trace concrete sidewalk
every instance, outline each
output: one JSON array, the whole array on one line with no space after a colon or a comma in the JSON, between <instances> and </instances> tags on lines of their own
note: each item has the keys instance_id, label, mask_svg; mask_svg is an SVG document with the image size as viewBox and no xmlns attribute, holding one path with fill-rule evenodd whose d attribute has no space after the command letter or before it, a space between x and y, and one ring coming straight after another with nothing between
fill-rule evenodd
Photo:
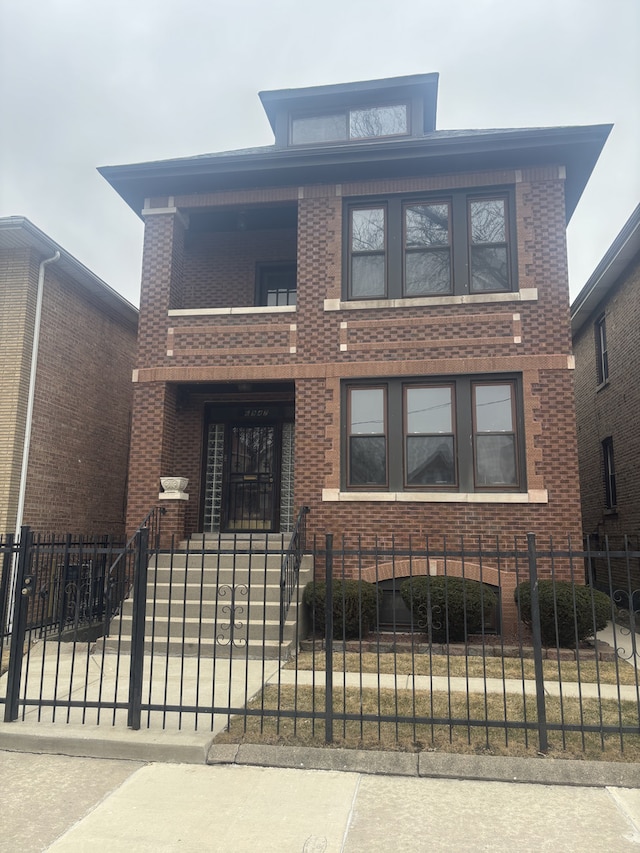
<instances>
[{"instance_id":1,"label":"concrete sidewalk","mask_svg":"<svg viewBox=\"0 0 640 853\"><path fill-rule=\"evenodd\" d=\"M34 853L40 851L75 853L104 849L118 853L177 851L181 853L268 851L280 853L356 853L436 851L485 851L502 852L607 850L615 853L640 849L640 790L618 787L553 786L453 779L414 778L380 774L247 766L203 766L137 762L0 752L0 812L2 819L0 850L7 853Z\"/></svg>"}]
</instances>

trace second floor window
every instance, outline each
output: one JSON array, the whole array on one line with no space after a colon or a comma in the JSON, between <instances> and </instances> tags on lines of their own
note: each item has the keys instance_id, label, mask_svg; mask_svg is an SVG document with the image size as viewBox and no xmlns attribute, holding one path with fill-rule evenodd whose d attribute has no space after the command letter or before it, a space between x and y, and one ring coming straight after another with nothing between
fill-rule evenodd
<instances>
[{"instance_id":1,"label":"second floor window","mask_svg":"<svg viewBox=\"0 0 640 853\"><path fill-rule=\"evenodd\" d=\"M348 258L345 264L345 299L380 299L454 294L507 292L515 289L516 282L509 194L475 195L456 193L447 197L428 199L405 199L393 197L375 202L349 205L346 210Z\"/></svg>"},{"instance_id":2,"label":"second floor window","mask_svg":"<svg viewBox=\"0 0 640 853\"><path fill-rule=\"evenodd\" d=\"M595 327L596 354L597 366L597 376L598 384L602 384L608 381L609 375L609 366L607 344L606 322L605 315L601 315L596 322Z\"/></svg>"}]
</instances>

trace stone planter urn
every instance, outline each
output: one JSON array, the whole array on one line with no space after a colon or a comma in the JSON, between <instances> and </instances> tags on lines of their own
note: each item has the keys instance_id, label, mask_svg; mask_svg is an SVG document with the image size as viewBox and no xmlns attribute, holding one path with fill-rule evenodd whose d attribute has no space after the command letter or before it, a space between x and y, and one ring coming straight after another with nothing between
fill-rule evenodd
<instances>
[{"instance_id":1,"label":"stone planter urn","mask_svg":"<svg viewBox=\"0 0 640 853\"><path fill-rule=\"evenodd\" d=\"M161 477L160 480L164 492L185 492L188 484L188 479L180 477Z\"/></svg>"}]
</instances>

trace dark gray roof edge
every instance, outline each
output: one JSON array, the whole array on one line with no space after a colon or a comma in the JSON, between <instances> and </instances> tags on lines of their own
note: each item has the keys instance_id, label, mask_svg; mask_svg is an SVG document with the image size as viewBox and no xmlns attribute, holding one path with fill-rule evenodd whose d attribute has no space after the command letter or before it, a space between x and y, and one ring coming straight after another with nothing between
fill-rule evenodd
<instances>
[{"instance_id":1,"label":"dark gray roof edge","mask_svg":"<svg viewBox=\"0 0 640 853\"><path fill-rule=\"evenodd\" d=\"M576 335L588 321L617 282L628 266L640 252L640 205L639 203L571 305L571 315L572 335Z\"/></svg>"},{"instance_id":2,"label":"dark gray roof edge","mask_svg":"<svg viewBox=\"0 0 640 853\"><path fill-rule=\"evenodd\" d=\"M125 320L137 326L139 312L137 308L56 242L27 218L22 216L0 217L0 239L3 232L21 232L26 237L26 243L47 256L52 256L56 251L60 253L60 263L65 272L84 287L94 298L108 306Z\"/></svg>"},{"instance_id":3,"label":"dark gray roof edge","mask_svg":"<svg viewBox=\"0 0 640 853\"><path fill-rule=\"evenodd\" d=\"M383 141L377 140L358 143L282 148L269 145L196 155L118 165L106 165L97 167L97 171L107 179L109 174L124 176L128 173L132 174L136 171L159 169L166 172L173 166L203 165L207 163L223 162L229 166L234 160L240 163L254 160L277 161L292 159L310 159L320 154L333 155L342 153L355 155L375 151L391 153L430 145L435 146L439 142L450 144L463 144L475 141L482 142L498 141L502 138L506 142L519 137L539 136L542 141L546 137L556 137L564 132L575 136L584 131L606 132L605 140L612 128L612 124L536 127L438 130L417 138Z\"/></svg>"},{"instance_id":4,"label":"dark gray roof edge","mask_svg":"<svg viewBox=\"0 0 640 853\"><path fill-rule=\"evenodd\" d=\"M321 97L346 94L367 94L373 91L381 91L385 89L391 89L437 85L439 78L439 72L426 73L362 81L351 83L330 84L297 88L259 91L258 95L263 105L274 102L310 97Z\"/></svg>"}]
</instances>

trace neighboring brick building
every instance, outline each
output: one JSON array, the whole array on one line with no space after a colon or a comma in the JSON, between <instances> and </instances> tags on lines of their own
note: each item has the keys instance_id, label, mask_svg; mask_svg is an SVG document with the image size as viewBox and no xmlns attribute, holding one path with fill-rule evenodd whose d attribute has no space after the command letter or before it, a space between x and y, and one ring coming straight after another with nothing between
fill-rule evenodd
<instances>
[{"instance_id":1,"label":"neighboring brick building","mask_svg":"<svg viewBox=\"0 0 640 853\"><path fill-rule=\"evenodd\" d=\"M272 146L138 165L104 167L100 171L145 222L139 350L135 381L128 524L132 530L157 500L161 475L189 477L184 527L177 511L170 522L178 535L206 530L289 530L299 506L309 505L311 531L407 541L407 536L502 537L505 543L529 531L553 537L581 536L565 230L611 127L435 131L436 74L362 83L261 93L261 99L276 137Z\"/></svg>"},{"instance_id":2,"label":"neighboring brick building","mask_svg":"<svg viewBox=\"0 0 640 853\"><path fill-rule=\"evenodd\" d=\"M606 535L618 546L622 535L627 534L636 548L640 531L640 433L637 426L640 416L640 206L638 206L573 303L571 314L576 371L576 401L583 530L601 544Z\"/></svg>"},{"instance_id":3,"label":"neighboring brick building","mask_svg":"<svg viewBox=\"0 0 640 853\"><path fill-rule=\"evenodd\" d=\"M131 405L131 373L136 353L137 310L24 217L0 218L0 339L2 343L0 369L0 532L13 532L21 521L39 532L72 532L123 535ZM23 453L28 417L32 354L37 318L37 296L41 270L43 284L28 461L23 479Z\"/></svg>"}]
</instances>

